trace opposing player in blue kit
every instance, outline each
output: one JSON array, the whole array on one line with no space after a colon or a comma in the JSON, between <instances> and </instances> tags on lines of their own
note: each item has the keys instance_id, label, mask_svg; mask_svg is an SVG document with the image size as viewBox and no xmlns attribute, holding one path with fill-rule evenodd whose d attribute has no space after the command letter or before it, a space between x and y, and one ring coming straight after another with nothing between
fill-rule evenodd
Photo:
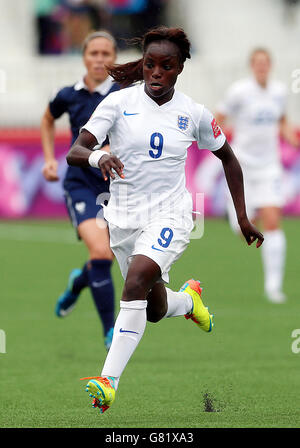
<instances>
[{"instance_id":1,"label":"opposing player in blue kit","mask_svg":"<svg viewBox=\"0 0 300 448\"><path fill-rule=\"evenodd\" d=\"M103 213L109 225L111 247L118 261L125 283L120 304L120 311L115 324L113 340L100 376L90 377L86 388L93 400L92 404L103 412L113 403L120 377L143 335L147 321L157 322L163 318L181 316L192 319L200 329L210 333L212 329L212 316L202 302L200 281L188 280L178 293L164 286L169 280L168 273L172 265L182 254L188 245L190 232L193 228L191 197L185 186L185 162L188 148L195 139L199 147L211 150L222 162L235 207L241 230L249 245L257 239L257 248L263 243L263 236L248 220L245 209L242 170L223 133L208 110L174 88L178 75L182 72L186 58L190 58L190 42L182 29L159 27L146 33L142 40L143 57L137 61L112 67L109 71L113 78L124 86L140 81L134 86L113 93L101 103L83 129L67 155L69 165L85 167L92 166L100 169L104 177L111 177L110 199ZM92 149L104 140L107 133L110 140L111 154Z\"/></svg>"},{"instance_id":2,"label":"opposing player in blue kit","mask_svg":"<svg viewBox=\"0 0 300 448\"><path fill-rule=\"evenodd\" d=\"M109 192L109 181L104 179L99 169L88 167L68 167L64 182L65 200L72 223L77 230L78 237L84 241L89 253L89 259L82 269L74 269L70 274L66 290L59 298L56 305L56 315L60 317L65 316L71 312L83 288L89 286L94 302L103 325L105 346L108 351L111 344L114 324L114 290L111 275L111 265L113 257L109 244L107 226L99 224L103 218L102 201L97 200L98 194ZM50 102L42 118L41 129L42 140L45 162L43 169L43 175L49 182L58 180L57 170L58 166L55 158L54 141L55 120L62 116L66 112L69 116L72 134L72 144L77 139L81 126L85 124L99 103L112 92L120 88L107 73L106 66L114 63L116 59L116 44L114 38L108 32L100 31L89 34L83 44L83 59L87 72L83 79L78 82L73 86L62 88ZM104 139L102 150L109 150L108 141Z\"/></svg>"}]
</instances>

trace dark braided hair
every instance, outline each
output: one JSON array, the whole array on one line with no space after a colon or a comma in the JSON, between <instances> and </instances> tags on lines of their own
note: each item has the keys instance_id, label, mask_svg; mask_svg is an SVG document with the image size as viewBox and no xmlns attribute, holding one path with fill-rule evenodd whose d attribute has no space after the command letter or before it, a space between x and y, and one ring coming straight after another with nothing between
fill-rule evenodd
<instances>
[{"instance_id":1,"label":"dark braided hair","mask_svg":"<svg viewBox=\"0 0 300 448\"><path fill-rule=\"evenodd\" d=\"M187 58L190 58L190 47L191 45L184 31L180 28L169 28L164 26L160 26L150 30L141 38L136 38L131 40L131 43L140 44L142 49L143 55L151 42L166 40L174 43L178 48L180 56L180 61L183 65ZM143 80L143 58L135 61L123 64L116 64L107 68L108 72L122 87L126 87L138 81Z\"/></svg>"}]
</instances>

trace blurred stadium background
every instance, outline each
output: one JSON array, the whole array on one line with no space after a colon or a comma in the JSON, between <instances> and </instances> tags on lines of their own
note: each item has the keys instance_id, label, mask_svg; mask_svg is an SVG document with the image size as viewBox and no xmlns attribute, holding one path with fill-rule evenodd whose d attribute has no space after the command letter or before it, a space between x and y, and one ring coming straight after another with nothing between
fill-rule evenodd
<instances>
[{"instance_id":1,"label":"blurred stadium background","mask_svg":"<svg viewBox=\"0 0 300 448\"><path fill-rule=\"evenodd\" d=\"M0 353L1 399L0 427L104 426L108 427L299 426L300 418L297 402L299 391L299 359L290 349L292 329L298 328L299 272L300 152L281 142L282 157L285 169L284 187L287 199L284 224L289 246L286 283L289 302L281 308L263 302L261 263L259 253L245 247L231 232L224 216L224 179L217 161L210 159L209 154L190 151L187 167L190 191L204 191L206 215L215 218L206 220L204 239L194 241L173 270L172 287L180 287L186 276L203 276L211 307L216 309L218 330L212 338L199 341L199 352L188 353L187 347L194 347L198 333L185 322L172 319L148 331L143 340L143 349L137 351L124 376L119 400L103 421L86 409L87 400L77 382L69 379L96 374L99 360L105 356L99 324L90 299L83 297L72 317L62 322L54 317L54 306L57 296L65 286L66 275L75 264L81 265L86 255L69 224L63 200L61 182L48 184L40 174L43 161L39 131L41 116L54 91L79 79L84 73L80 52L81 42L90 29L105 28L117 36L119 48L118 62L124 62L139 57L138 48L128 49L122 39L140 35L149 27L159 24L183 27L191 39L193 46L192 60L187 62L176 87L213 110L231 82L248 74L248 54L256 45L270 48L274 62L273 76L285 82L289 90L287 117L300 129L300 1L292 0L117 0L0 0L0 220L2 285L0 317L0 327L7 335L6 354ZM66 167L65 158L69 143L68 118L57 120L56 148L62 178ZM184 397L174 406L173 396L177 378L182 376L188 384L200 386L190 397ZM167 386L157 404L158 414L147 400L156 386L156 372ZM145 384L138 401L128 402L136 375L142 375ZM116 263L114 269L117 304L122 290L122 281ZM211 397L217 414L205 414L205 397Z\"/></svg>"}]
</instances>

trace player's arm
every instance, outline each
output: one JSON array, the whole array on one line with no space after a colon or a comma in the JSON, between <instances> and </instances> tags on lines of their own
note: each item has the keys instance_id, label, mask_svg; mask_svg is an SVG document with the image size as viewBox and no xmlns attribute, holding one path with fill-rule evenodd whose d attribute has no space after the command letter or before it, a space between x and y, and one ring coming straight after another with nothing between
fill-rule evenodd
<instances>
[{"instance_id":1,"label":"player's arm","mask_svg":"<svg viewBox=\"0 0 300 448\"><path fill-rule=\"evenodd\" d=\"M219 158L222 162L227 182L233 201L241 231L247 241L248 245L252 244L257 239L256 247L260 247L264 239L263 235L249 221L247 216L244 197L243 176L241 167L226 139L224 144L220 149L213 152L215 156Z\"/></svg>"},{"instance_id":2,"label":"player's arm","mask_svg":"<svg viewBox=\"0 0 300 448\"><path fill-rule=\"evenodd\" d=\"M55 119L51 113L48 105L42 117L40 129L41 133L42 147L44 155L45 163L42 169L42 173L46 180L51 181L56 181L59 179L57 173L58 162L55 158L54 144L55 132Z\"/></svg>"},{"instance_id":3,"label":"player's arm","mask_svg":"<svg viewBox=\"0 0 300 448\"><path fill-rule=\"evenodd\" d=\"M230 116L231 115L226 114L223 112L217 111L214 115L217 122L220 127L221 127L223 131L226 136L233 134L233 130L229 120Z\"/></svg>"},{"instance_id":4,"label":"player's arm","mask_svg":"<svg viewBox=\"0 0 300 448\"><path fill-rule=\"evenodd\" d=\"M300 145L300 138L297 134L295 130L290 124L287 119L285 115L280 119L279 126L279 130L281 137L294 147L299 147Z\"/></svg>"},{"instance_id":5,"label":"player's arm","mask_svg":"<svg viewBox=\"0 0 300 448\"><path fill-rule=\"evenodd\" d=\"M83 129L67 154L66 158L69 165L84 167L90 167L88 166L98 167L101 171L105 180L107 180L107 175L114 179L115 176L112 170L115 170L120 177L124 178L123 171L124 166L120 160L115 156L108 153L103 155L103 149L94 151L93 149L98 143L97 139L92 133L85 129ZM94 157L91 159L91 154Z\"/></svg>"}]
</instances>

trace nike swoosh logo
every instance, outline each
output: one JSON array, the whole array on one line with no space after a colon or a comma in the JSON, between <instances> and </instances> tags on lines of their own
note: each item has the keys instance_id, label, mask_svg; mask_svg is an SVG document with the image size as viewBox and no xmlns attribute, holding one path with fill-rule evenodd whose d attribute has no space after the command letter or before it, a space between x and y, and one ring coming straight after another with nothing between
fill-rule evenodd
<instances>
[{"instance_id":1,"label":"nike swoosh logo","mask_svg":"<svg viewBox=\"0 0 300 448\"><path fill-rule=\"evenodd\" d=\"M138 332L127 330L123 330L121 327L120 330L121 333L127 332L125 333L131 333L140 334Z\"/></svg>"},{"instance_id":2,"label":"nike swoosh logo","mask_svg":"<svg viewBox=\"0 0 300 448\"><path fill-rule=\"evenodd\" d=\"M96 288L103 286L112 282L111 281L110 279L106 279L106 280L99 282L95 282L97 281L92 282L92 286Z\"/></svg>"},{"instance_id":3,"label":"nike swoosh logo","mask_svg":"<svg viewBox=\"0 0 300 448\"><path fill-rule=\"evenodd\" d=\"M127 113L125 110L123 113L125 116L137 115L140 113Z\"/></svg>"},{"instance_id":4,"label":"nike swoosh logo","mask_svg":"<svg viewBox=\"0 0 300 448\"><path fill-rule=\"evenodd\" d=\"M156 248L153 244L151 248L157 250L157 251L161 251L164 252L164 251L158 248Z\"/></svg>"}]
</instances>

